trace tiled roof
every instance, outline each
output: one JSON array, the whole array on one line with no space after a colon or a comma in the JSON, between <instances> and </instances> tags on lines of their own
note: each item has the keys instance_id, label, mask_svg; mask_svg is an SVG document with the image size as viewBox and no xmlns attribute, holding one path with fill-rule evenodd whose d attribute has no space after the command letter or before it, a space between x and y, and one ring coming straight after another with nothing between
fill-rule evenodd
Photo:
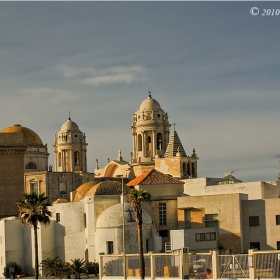
<instances>
[{"instance_id":1,"label":"tiled roof","mask_svg":"<svg viewBox=\"0 0 280 280\"><path fill-rule=\"evenodd\" d=\"M126 186L133 187L140 184L147 185L166 184L184 184L184 182L179 180L175 178L170 175L165 174L155 169L152 169L145 172L129 182Z\"/></svg>"},{"instance_id":2,"label":"tiled roof","mask_svg":"<svg viewBox=\"0 0 280 280\"><path fill-rule=\"evenodd\" d=\"M178 148L181 155L181 156L186 157L188 157L187 156L184 149L182 144L176 131L175 130L173 131L168 144L164 157L175 157L178 150Z\"/></svg>"}]
</instances>

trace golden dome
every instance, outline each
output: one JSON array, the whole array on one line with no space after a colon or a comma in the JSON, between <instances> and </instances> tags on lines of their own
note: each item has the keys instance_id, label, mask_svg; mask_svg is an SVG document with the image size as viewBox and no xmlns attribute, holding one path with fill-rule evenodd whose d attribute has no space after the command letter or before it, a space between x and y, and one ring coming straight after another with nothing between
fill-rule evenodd
<instances>
[{"instance_id":1,"label":"golden dome","mask_svg":"<svg viewBox=\"0 0 280 280\"><path fill-rule=\"evenodd\" d=\"M83 199L87 193L93 186L97 184L98 183L94 181L90 181L90 182L85 183L79 186L76 190L76 192L74 198L74 202L77 202Z\"/></svg>"},{"instance_id":2,"label":"golden dome","mask_svg":"<svg viewBox=\"0 0 280 280\"><path fill-rule=\"evenodd\" d=\"M24 127L19 124L15 124L0 131L0 133L19 133L17 132L23 133L23 140L24 144L30 144L43 145L43 143L39 136L32 130L28 128Z\"/></svg>"}]
</instances>

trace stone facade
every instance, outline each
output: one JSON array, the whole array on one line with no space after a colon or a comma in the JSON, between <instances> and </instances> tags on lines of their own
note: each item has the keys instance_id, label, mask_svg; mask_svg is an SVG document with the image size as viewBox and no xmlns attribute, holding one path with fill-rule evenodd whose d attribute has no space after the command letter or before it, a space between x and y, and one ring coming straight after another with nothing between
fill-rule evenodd
<instances>
[{"instance_id":1,"label":"stone facade","mask_svg":"<svg viewBox=\"0 0 280 280\"><path fill-rule=\"evenodd\" d=\"M24 183L23 179L24 169L24 155L27 148L23 143L23 137L22 133L0 133L0 189L1 193L0 200L0 218L17 215L18 211L16 200L21 199L24 191Z\"/></svg>"}]
</instances>

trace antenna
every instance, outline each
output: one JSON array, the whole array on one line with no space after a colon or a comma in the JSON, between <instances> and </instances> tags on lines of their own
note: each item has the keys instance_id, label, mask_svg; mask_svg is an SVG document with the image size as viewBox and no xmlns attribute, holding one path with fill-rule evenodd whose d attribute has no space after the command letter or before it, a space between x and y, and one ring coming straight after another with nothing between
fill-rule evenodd
<instances>
[{"instance_id":1,"label":"antenna","mask_svg":"<svg viewBox=\"0 0 280 280\"><path fill-rule=\"evenodd\" d=\"M71 111L69 110L68 114L69 112L69 120L71 120L71 116L70 118Z\"/></svg>"}]
</instances>

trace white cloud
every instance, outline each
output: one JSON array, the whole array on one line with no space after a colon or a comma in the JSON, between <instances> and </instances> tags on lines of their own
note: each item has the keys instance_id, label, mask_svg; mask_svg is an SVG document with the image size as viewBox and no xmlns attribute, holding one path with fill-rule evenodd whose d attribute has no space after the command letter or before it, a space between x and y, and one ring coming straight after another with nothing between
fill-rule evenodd
<instances>
[{"instance_id":1,"label":"white cloud","mask_svg":"<svg viewBox=\"0 0 280 280\"><path fill-rule=\"evenodd\" d=\"M146 70L141 66L133 66L129 67L121 66L116 66L98 70L93 68L80 68L70 67L66 65L59 65L55 67L62 75L63 77L68 78L75 78L85 84L88 84L96 86L103 84L111 84L124 83L128 84L136 81L145 80L146 74Z\"/></svg>"},{"instance_id":2,"label":"white cloud","mask_svg":"<svg viewBox=\"0 0 280 280\"><path fill-rule=\"evenodd\" d=\"M74 101L79 100L79 96L76 94L72 92L64 90L52 88L27 88L21 90L22 93L29 96L29 97L26 98L38 99L46 101L65 102L65 100L70 101Z\"/></svg>"}]
</instances>

